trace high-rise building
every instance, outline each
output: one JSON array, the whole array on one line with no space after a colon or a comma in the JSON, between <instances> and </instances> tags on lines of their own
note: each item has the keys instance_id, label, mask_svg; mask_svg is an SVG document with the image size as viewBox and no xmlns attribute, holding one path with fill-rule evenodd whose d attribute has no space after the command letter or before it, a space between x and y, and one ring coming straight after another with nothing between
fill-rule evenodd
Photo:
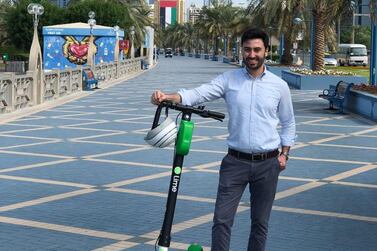
<instances>
[{"instance_id":1,"label":"high-rise building","mask_svg":"<svg viewBox=\"0 0 377 251\"><path fill-rule=\"evenodd\" d=\"M155 0L154 3L154 17L155 23L160 25L161 27L165 28L171 25L177 24L183 24L184 22L184 0Z\"/></svg>"},{"instance_id":2,"label":"high-rise building","mask_svg":"<svg viewBox=\"0 0 377 251\"><path fill-rule=\"evenodd\" d=\"M233 1L231 0L203 0L203 6L211 7L209 6L217 4L221 3L225 4L229 4Z\"/></svg>"},{"instance_id":3,"label":"high-rise building","mask_svg":"<svg viewBox=\"0 0 377 251\"><path fill-rule=\"evenodd\" d=\"M210 5L211 0L203 0L203 6L205 6L209 7Z\"/></svg>"},{"instance_id":4,"label":"high-rise building","mask_svg":"<svg viewBox=\"0 0 377 251\"><path fill-rule=\"evenodd\" d=\"M365 26L369 26L371 23L370 17L368 16L370 13L369 0L358 0L356 1L355 2L355 10L353 14L354 14L354 25Z\"/></svg>"},{"instance_id":5,"label":"high-rise building","mask_svg":"<svg viewBox=\"0 0 377 251\"><path fill-rule=\"evenodd\" d=\"M188 12L188 22L193 23L197 22L196 21L199 17L201 12L201 8L195 6L195 4L192 4L188 9L187 14Z\"/></svg>"},{"instance_id":6,"label":"high-rise building","mask_svg":"<svg viewBox=\"0 0 377 251\"><path fill-rule=\"evenodd\" d=\"M66 7L68 4L70 0L51 0L49 1L55 4L60 7Z\"/></svg>"}]
</instances>

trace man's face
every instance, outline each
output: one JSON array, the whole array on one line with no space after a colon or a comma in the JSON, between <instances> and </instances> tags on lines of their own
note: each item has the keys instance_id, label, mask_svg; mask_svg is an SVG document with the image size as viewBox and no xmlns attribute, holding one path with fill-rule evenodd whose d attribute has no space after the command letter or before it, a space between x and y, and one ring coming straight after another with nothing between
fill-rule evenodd
<instances>
[{"instance_id":1,"label":"man's face","mask_svg":"<svg viewBox=\"0 0 377 251\"><path fill-rule=\"evenodd\" d=\"M242 52L244 63L248 70L255 70L259 69L263 65L267 52L262 39L251 39L244 41L244 42L242 46Z\"/></svg>"}]
</instances>

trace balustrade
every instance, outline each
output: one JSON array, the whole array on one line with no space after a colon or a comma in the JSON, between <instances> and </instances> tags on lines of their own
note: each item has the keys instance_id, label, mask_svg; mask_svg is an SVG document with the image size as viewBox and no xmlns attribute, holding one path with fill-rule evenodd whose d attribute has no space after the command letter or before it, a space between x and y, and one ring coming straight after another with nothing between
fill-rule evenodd
<instances>
[{"instance_id":1,"label":"balustrade","mask_svg":"<svg viewBox=\"0 0 377 251\"><path fill-rule=\"evenodd\" d=\"M60 70L56 70L44 72L42 78L42 83L35 81L36 75L31 71L21 75L17 75L13 73L0 73L0 114L7 113L37 104L37 97L40 97L41 103L57 99L60 97L66 96L76 92L82 91L82 67L77 67L79 68ZM119 78L123 78L141 71L141 62L147 58L139 58L125 60L118 63L104 63L95 65L94 74L104 85L107 81Z\"/></svg>"}]
</instances>

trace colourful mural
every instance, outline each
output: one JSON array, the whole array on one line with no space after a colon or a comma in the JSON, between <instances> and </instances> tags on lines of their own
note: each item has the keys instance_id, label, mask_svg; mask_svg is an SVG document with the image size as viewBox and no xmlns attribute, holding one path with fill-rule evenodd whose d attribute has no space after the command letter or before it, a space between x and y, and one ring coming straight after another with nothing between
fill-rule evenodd
<instances>
[{"instance_id":1,"label":"colourful mural","mask_svg":"<svg viewBox=\"0 0 377 251\"><path fill-rule=\"evenodd\" d=\"M65 42L63 45L63 54L66 59L70 62L74 64L81 65L85 64L87 62L87 58L88 50L89 46L90 36L86 36L82 41L78 41L74 36L64 36ZM95 55L97 51L97 48L94 53Z\"/></svg>"},{"instance_id":2,"label":"colourful mural","mask_svg":"<svg viewBox=\"0 0 377 251\"><path fill-rule=\"evenodd\" d=\"M79 23L74 27L70 23L68 27L56 27L58 26L43 27L43 55L44 69L57 69L74 68L78 65L85 65L87 61L88 44L90 36L90 29L88 25ZM112 27L101 26L92 30L94 38L94 44L96 48L95 59L96 64L107 62L114 62L114 52L116 40L116 35ZM118 35L120 39L125 35L123 31Z\"/></svg>"}]
</instances>

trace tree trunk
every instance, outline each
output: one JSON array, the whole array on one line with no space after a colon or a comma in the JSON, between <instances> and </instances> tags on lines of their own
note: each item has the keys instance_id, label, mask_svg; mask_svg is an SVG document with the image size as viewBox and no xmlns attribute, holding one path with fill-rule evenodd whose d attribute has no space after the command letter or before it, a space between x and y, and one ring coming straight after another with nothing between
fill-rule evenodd
<instances>
[{"instance_id":1,"label":"tree trunk","mask_svg":"<svg viewBox=\"0 0 377 251\"><path fill-rule=\"evenodd\" d=\"M219 42L218 44L219 41L216 37L215 40L215 44L214 55L217 56L218 54Z\"/></svg>"},{"instance_id":2,"label":"tree trunk","mask_svg":"<svg viewBox=\"0 0 377 251\"><path fill-rule=\"evenodd\" d=\"M204 53L207 54L208 54L208 39L205 39L204 42Z\"/></svg>"},{"instance_id":3,"label":"tree trunk","mask_svg":"<svg viewBox=\"0 0 377 251\"><path fill-rule=\"evenodd\" d=\"M316 13L314 13L314 17L315 23L314 22L315 27L314 42L314 60L313 71L319 71L324 69L324 56L325 44L324 23L324 13L320 11Z\"/></svg>"}]
</instances>

